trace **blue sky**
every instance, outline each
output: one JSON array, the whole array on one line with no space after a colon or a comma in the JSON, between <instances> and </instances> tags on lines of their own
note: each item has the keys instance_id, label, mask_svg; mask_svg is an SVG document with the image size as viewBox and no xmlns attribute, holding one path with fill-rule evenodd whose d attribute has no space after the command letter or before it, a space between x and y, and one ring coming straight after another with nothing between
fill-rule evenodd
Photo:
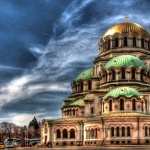
<instances>
[{"instance_id":1,"label":"blue sky","mask_svg":"<svg viewBox=\"0 0 150 150\"><path fill-rule=\"evenodd\" d=\"M39 119L46 118L60 117L60 108L62 105L64 99L70 94L71 90L70 85L72 80L76 77L78 73L87 68L92 66L92 62L98 53L97 46L98 38L103 34L106 29L115 23L124 21L124 16L128 16L130 21L136 22L144 26L148 31L150 28L150 11L149 9L150 1L146 0L84 0L18 0L0 0L0 117L0 121L8 121L16 123L20 125L26 124L33 117L34 113Z\"/></svg>"}]
</instances>

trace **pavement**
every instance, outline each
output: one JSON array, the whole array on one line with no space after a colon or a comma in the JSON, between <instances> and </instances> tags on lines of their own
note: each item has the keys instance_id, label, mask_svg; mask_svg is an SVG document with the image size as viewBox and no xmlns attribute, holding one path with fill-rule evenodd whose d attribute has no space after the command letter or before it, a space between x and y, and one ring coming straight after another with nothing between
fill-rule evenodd
<instances>
[{"instance_id":1,"label":"pavement","mask_svg":"<svg viewBox=\"0 0 150 150\"><path fill-rule=\"evenodd\" d=\"M49 148L39 148L35 147L21 148L23 147L19 148L11 149L12 150L150 150L150 145L139 145L123 146L117 145L115 146L104 146L106 147L102 146L96 147L97 146L81 147L69 146L65 147Z\"/></svg>"}]
</instances>

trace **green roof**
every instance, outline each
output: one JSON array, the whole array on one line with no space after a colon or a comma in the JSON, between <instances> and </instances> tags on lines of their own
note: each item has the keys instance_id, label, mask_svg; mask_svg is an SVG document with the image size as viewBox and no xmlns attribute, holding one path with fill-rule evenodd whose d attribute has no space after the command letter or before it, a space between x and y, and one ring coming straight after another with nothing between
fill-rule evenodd
<instances>
[{"instance_id":1,"label":"green roof","mask_svg":"<svg viewBox=\"0 0 150 150\"><path fill-rule=\"evenodd\" d=\"M85 104L84 103L84 99L83 98L85 97L81 97L79 98L69 98L67 102L66 102L64 106L84 106Z\"/></svg>"},{"instance_id":2,"label":"green roof","mask_svg":"<svg viewBox=\"0 0 150 150\"><path fill-rule=\"evenodd\" d=\"M75 80L75 81L82 80L88 80L92 78L92 68L88 68L90 69L85 70L78 75Z\"/></svg>"},{"instance_id":3,"label":"green roof","mask_svg":"<svg viewBox=\"0 0 150 150\"><path fill-rule=\"evenodd\" d=\"M113 89L108 92L104 97L104 99L107 99L109 97L118 98L116 97L122 96L129 97L136 96L140 96L140 94L136 89L129 87L120 87Z\"/></svg>"},{"instance_id":4,"label":"green roof","mask_svg":"<svg viewBox=\"0 0 150 150\"><path fill-rule=\"evenodd\" d=\"M120 55L122 56L118 56L113 58L109 61L106 63L105 68L108 69L114 68L127 67L144 67L144 62L137 57L132 55Z\"/></svg>"},{"instance_id":5,"label":"green roof","mask_svg":"<svg viewBox=\"0 0 150 150\"><path fill-rule=\"evenodd\" d=\"M79 100L76 100L72 103L68 105L70 106L84 106L85 104L84 105L84 100L82 99L77 99Z\"/></svg>"}]
</instances>

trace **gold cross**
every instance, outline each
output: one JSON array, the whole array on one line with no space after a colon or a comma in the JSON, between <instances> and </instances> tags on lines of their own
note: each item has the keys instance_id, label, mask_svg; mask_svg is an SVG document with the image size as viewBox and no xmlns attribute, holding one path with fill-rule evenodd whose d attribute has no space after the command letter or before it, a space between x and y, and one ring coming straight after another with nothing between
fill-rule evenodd
<instances>
[{"instance_id":1,"label":"gold cross","mask_svg":"<svg viewBox=\"0 0 150 150\"><path fill-rule=\"evenodd\" d=\"M125 16L125 21L128 22L129 21L129 17L127 16Z\"/></svg>"}]
</instances>

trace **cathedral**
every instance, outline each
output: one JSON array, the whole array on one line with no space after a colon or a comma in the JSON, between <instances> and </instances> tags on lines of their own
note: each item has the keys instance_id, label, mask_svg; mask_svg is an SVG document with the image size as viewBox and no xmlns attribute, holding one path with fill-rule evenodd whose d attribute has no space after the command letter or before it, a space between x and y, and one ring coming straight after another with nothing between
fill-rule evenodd
<instances>
[{"instance_id":1,"label":"cathedral","mask_svg":"<svg viewBox=\"0 0 150 150\"><path fill-rule=\"evenodd\" d=\"M142 26L136 23L127 20L123 22L115 24L106 31L98 40L98 46L99 54L95 59L92 67L81 72L72 82L72 92L69 97L65 99L61 109L62 117L54 120L43 120L41 127L41 144L45 145L49 144L53 147L60 146L65 146L69 145L74 146L94 146L119 144L123 145L138 144L150 144L150 33Z\"/></svg>"}]
</instances>

